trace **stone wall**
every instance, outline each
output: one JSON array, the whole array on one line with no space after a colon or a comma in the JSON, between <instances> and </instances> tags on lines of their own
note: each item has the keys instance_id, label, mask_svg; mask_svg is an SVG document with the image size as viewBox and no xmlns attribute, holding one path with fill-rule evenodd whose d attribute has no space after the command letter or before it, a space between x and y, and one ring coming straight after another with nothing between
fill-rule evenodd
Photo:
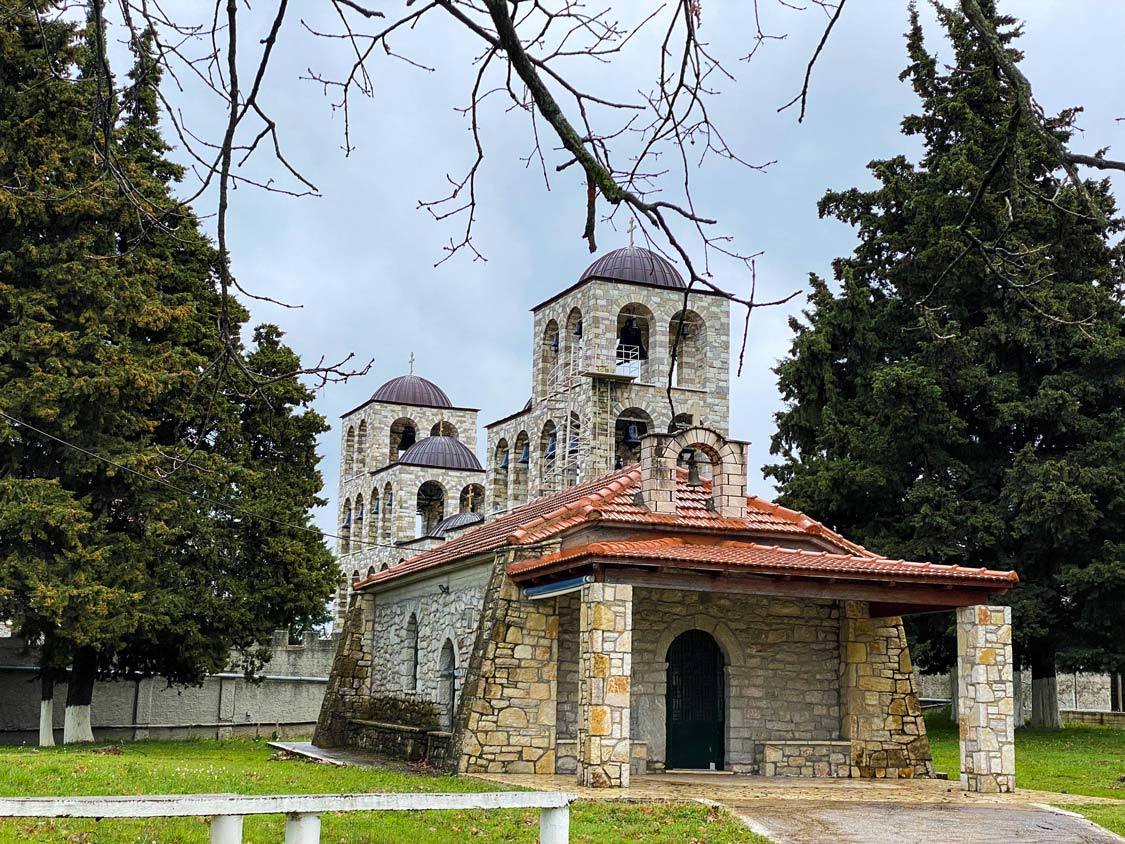
<instances>
[{"instance_id":1,"label":"stone wall","mask_svg":"<svg viewBox=\"0 0 1125 844\"><path fill-rule=\"evenodd\" d=\"M238 736L298 736L310 734L320 709L336 645L335 639L321 639L312 631L292 645L285 631L278 631L270 645L272 659L265 667L259 682L248 682L236 669L206 677L202 686L170 689L162 678L96 683L91 714L97 740L138 739L223 738ZM37 676L38 651L26 648L21 639L0 636L0 744L37 743L40 702ZM54 720L57 741L61 741L67 685L62 682L55 687Z\"/></svg>"},{"instance_id":2,"label":"stone wall","mask_svg":"<svg viewBox=\"0 0 1125 844\"><path fill-rule=\"evenodd\" d=\"M558 634L558 618L553 600L525 601L518 588L502 572L504 560L496 563L495 594L486 597L487 626L481 626L479 668L473 665L469 687L476 694L463 705L460 742L460 769L471 772L548 774L555 772L555 700Z\"/></svg>"},{"instance_id":3,"label":"stone wall","mask_svg":"<svg viewBox=\"0 0 1125 844\"><path fill-rule=\"evenodd\" d=\"M756 772L755 745L766 739L830 740L840 738L839 678L839 618L834 602L776 599L756 596L635 588L634 593L634 632L632 710L633 738L648 743L649 768L663 769L665 752L667 650L675 636L691 628L704 630L716 638L727 664L726 762L731 771Z\"/></svg>"},{"instance_id":4,"label":"stone wall","mask_svg":"<svg viewBox=\"0 0 1125 844\"><path fill-rule=\"evenodd\" d=\"M852 741L852 776L895 778L933 775L932 756L915 684L915 679L904 629L900 617L870 618L866 602L846 601L843 605L839 642L842 715L841 737Z\"/></svg>"},{"instance_id":5,"label":"stone wall","mask_svg":"<svg viewBox=\"0 0 1125 844\"><path fill-rule=\"evenodd\" d=\"M756 755L759 774L767 776L834 777L846 778L851 776L851 744L847 741L767 741L757 746Z\"/></svg>"},{"instance_id":6,"label":"stone wall","mask_svg":"<svg viewBox=\"0 0 1125 844\"><path fill-rule=\"evenodd\" d=\"M958 713L961 760L961 785L966 791L992 793L1013 791L1015 787L1015 757L1011 633L1011 607L970 606L957 609L957 634L959 709Z\"/></svg>"},{"instance_id":7,"label":"stone wall","mask_svg":"<svg viewBox=\"0 0 1125 844\"><path fill-rule=\"evenodd\" d=\"M424 762L435 768L446 769L450 766L451 733L411 726L358 719L348 720L345 742L348 746L411 762Z\"/></svg>"}]
</instances>

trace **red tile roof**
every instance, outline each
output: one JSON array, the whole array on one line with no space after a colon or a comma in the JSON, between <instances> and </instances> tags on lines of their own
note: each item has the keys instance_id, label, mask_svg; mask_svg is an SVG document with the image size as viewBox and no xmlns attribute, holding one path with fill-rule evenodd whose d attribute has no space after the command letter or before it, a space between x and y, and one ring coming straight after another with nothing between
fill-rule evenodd
<instances>
[{"instance_id":1,"label":"red tile roof","mask_svg":"<svg viewBox=\"0 0 1125 844\"><path fill-rule=\"evenodd\" d=\"M895 560L875 556L766 546L755 542L703 537L663 537L656 539L639 538L631 540L597 542L568 549L536 559L515 562L507 567L508 576L518 579L568 563L578 563L588 560L624 560L662 564L680 563L693 567L703 566L749 573L873 577L942 584L965 583L994 585L999 589L1006 589L1018 580L1016 572L1007 572Z\"/></svg>"},{"instance_id":2,"label":"red tile roof","mask_svg":"<svg viewBox=\"0 0 1125 844\"><path fill-rule=\"evenodd\" d=\"M664 527L682 532L703 531L729 536L732 532L750 538L805 538L850 554L870 557L874 555L805 515L752 496L747 499L746 518L725 517L706 506L711 494L709 481L698 487L687 484L686 472L680 469L676 515L652 513L633 499L641 480L640 466L635 465L533 501L406 560L398 565L370 576L358 583L357 588L389 581L455 561L470 558L507 546L532 544L552 538L569 529L586 524Z\"/></svg>"}]
</instances>

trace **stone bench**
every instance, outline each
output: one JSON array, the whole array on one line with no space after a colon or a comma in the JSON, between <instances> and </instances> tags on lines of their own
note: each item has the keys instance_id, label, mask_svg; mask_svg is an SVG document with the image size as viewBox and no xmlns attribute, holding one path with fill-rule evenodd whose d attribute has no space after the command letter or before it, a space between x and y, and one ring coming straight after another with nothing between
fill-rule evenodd
<instances>
[{"instance_id":1,"label":"stone bench","mask_svg":"<svg viewBox=\"0 0 1125 844\"><path fill-rule=\"evenodd\" d=\"M434 767L445 768L451 764L452 733L414 726L359 719L350 719L347 724L346 746L375 752L394 758L412 762L424 761Z\"/></svg>"},{"instance_id":2,"label":"stone bench","mask_svg":"<svg viewBox=\"0 0 1125 844\"><path fill-rule=\"evenodd\" d=\"M846 740L768 740L758 743L755 748L755 761L760 775L771 776L827 777L850 777L852 772L850 763L851 742Z\"/></svg>"}]
</instances>

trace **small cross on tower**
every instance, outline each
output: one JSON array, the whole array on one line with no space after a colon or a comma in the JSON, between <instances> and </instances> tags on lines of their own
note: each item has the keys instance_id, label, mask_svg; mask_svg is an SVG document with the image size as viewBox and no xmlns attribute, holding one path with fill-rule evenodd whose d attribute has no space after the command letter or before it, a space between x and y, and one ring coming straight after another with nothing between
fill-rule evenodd
<instances>
[{"instance_id":1,"label":"small cross on tower","mask_svg":"<svg viewBox=\"0 0 1125 844\"><path fill-rule=\"evenodd\" d=\"M409 356L409 374L412 375L414 374L414 369L415 357L412 351Z\"/></svg>"},{"instance_id":2,"label":"small cross on tower","mask_svg":"<svg viewBox=\"0 0 1125 844\"><path fill-rule=\"evenodd\" d=\"M634 217L630 217L627 229L629 237L629 246L632 247L634 246L634 234L636 227L636 222Z\"/></svg>"}]
</instances>

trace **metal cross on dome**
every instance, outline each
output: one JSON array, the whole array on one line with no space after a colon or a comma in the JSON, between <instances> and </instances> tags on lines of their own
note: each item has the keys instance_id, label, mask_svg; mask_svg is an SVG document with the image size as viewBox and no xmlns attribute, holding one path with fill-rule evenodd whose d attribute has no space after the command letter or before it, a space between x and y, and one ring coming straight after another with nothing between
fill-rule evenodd
<instances>
[{"instance_id":1,"label":"metal cross on dome","mask_svg":"<svg viewBox=\"0 0 1125 844\"><path fill-rule=\"evenodd\" d=\"M629 246L632 247L634 246L634 234L636 227L636 222L634 217L630 217L627 228L628 233L629 237Z\"/></svg>"},{"instance_id":2,"label":"metal cross on dome","mask_svg":"<svg viewBox=\"0 0 1125 844\"><path fill-rule=\"evenodd\" d=\"M413 376L414 372L415 356L412 351L409 356L409 374Z\"/></svg>"}]
</instances>

